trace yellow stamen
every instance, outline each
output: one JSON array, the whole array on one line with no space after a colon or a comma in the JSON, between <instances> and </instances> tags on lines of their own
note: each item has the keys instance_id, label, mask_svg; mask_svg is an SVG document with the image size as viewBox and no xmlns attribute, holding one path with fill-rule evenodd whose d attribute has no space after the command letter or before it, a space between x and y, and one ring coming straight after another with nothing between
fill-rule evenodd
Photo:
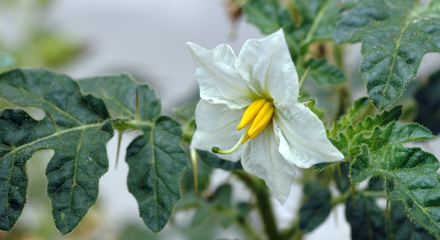
<instances>
[{"instance_id":1,"label":"yellow stamen","mask_svg":"<svg viewBox=\"0 0 440 240\"><path fill-rule=\"evenodd\" d=\"M238 149L241 144L243 144L250 139L252 139L257 135L265 128L272 118L274 111L274 107L272 102L265 99L258 99L253 102L245 111L241 120L237 127L237 130L240 130L246 127L241 137L235 145L230 149L224 150L217 147L213 147L211 151L218 154L230 154L234 152Z\"/></svg>"},{"instance_id":2,"label":"yellow stamen","mask_svg":"<svg viewBox=\"0 0 440 240\"><path fill-rule=\"evenodd\" d=\"M255 136L256 136L265 128L272 118L274 110L274 108L271 102L266 102L263 107L255 118L250 129L249 128L248 134L252 140Z\"/></svg>"},{"instance_id":3,"label":"yellow stamen","mask_svg":"<svg viewBox=\"0 0 440 240\"><path fill-rule=\"evenodd\" d=\"M250 122L254 119L267 101L266 99L259 99L255 101L254 101L246 110L238 126L237 125L237 130L241 130L243 128Z\"/></svg>"}]
</instances>

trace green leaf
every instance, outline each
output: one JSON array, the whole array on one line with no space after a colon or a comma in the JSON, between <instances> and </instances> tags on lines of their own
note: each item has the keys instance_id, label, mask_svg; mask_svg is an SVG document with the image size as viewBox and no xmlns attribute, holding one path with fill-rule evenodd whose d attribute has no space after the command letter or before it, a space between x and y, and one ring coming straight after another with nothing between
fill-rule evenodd
<instances>
[{"instance_id":1,"label":"green leaf","mask_svg":"<svg viewBox=\"0 0 440 240\"><path fill-rule=\"evenodd\" d=\"M411 222L408 218L405 212L405 206L399 201L390 201L390 210L388 214L388 219L386 223L387 225L387 239L404 240L408 239L419 240L435 240L435 237L429 234L419 223L415 222Z\"/></svg>"},{"instance_id":2,"label":"green leaf","mask_svg":"<svg viewBox=\"0 0 440 240\"><path fill-rule=\"evenodd\" d=\"M300 221L299 225L302 232L307 233L312 231L316 228L322 223L323 223L330 213L332 206L330 202L331 198L331 194L329 190L325 189L321 189L314 192L310 197L305 203L305 204L301 206L299 214L300 214Z\"/></svg>"},{"instance_id":3,"label":"green leaf","mask_svg":"<svg viewBox=\"0 0 440 240\"><path fill-rule=\"evenodd\" d=\"M302 35L297 37L302 40L302 46L307 46L311 43L318 41L323 41L332 39L338 23L341 17L340 13L341 13L343 9L340 4L339 0L297 0L295 2L299 9L302 19L301 25L299 30Z\"/></svg>"},{"instance_id":4,"label":"green leaf","mask_svg":"<svg viewBox=\"0 0 440 240\"><path fill-rule=\"evenodd\" d=\"M359 122L354 126L348 126L346 130L346 133L349 138L353 139L358 133L369 134L372 132L375 127L380 126L385 126L389 123L398 120L402 114L402 108L401 106L397 106L387 111L385 111L378 115L377 115L373 118L369 116L366 117L364 121Z\"/></svg>"},{"instance_id":5,"label":"green leaf","mask_svg":"<svg viewBox=\"0 0 440 240\"><path fill-rule=\"evenodd\" d=\"M310 67L308 74L311 77L317 82L320 84L328 83L329 84L338 84L346 81L345 77L342 71L337 67L330 64L327 60L323 59L311 59L304 63L304 69L306 69Z\"/></svg>"},{"instance_id":6,"label":"green leaf","mask_svg":"<svg viewBox=\"0 0 440 240\"><path fill-rule=\"evenodd\" d=\"M231 171L240 169L244 169L243 168L240 161L235 162L221 159L212 153L205 151L197 150L197 152L202 162L209 166L210 167L215 168L219 168L224 170Z\"/></svg>"},{"instance_id":7,"label":"green leaf","mask_svg":"<svg viewBox=\"0 0 440 240\"><path fill-rule=\"evenodd\" d=\"M430 76L428 84L420 89L415 96L418 106L417 117L416 115L415 121L421 124L429 129L436 135L440 133L440 94L438 94L440 91L440 71L439 71Z\"/></svg>"},{"instance_id":8,"label":"green leaf","mask_svg":"<svg viewBox=\"0 0 440 240\"><path fill-rule=\"evenodd\" d=\"M415 0L394 0L390 1L380 0L372 0L360 4L346 15L339 24L334 37L336 44L348 42L352 43L362 41L362 52L363 58L361 64L361 73L366 82L368 94L377 108L381 111L400 97L408 81L415 77L423 56L429 52L440 52L440 29L438 23L440 16L440 2L434 2L413 8Z\"/></svg>"},{"instance_id":9,"label":"green leaf","mask_svg":"<svg viewBox=\"0 0 440 240\"><path fill-rule=\"evenodd\" d=\"M352 108L349 111L343 118L336 123L337 125L331 128L337 131L333 131L333 134L336 134L338 130L343 130L348 126L354 122L354 121L369 104L370 102L368 98L366 96L355 101Z\"/></svg>"},{"instance_id":10,"label":"green leaf","mask_svg":"<svg viewBox=\"0 0 440 240\"><path fill-rule=\"evenodd\" d=\"M375 199L372 197L368 197L356 192L355 195L355 206L353 205L353 201L351 196L347 197L346 202L346 207L345 212L346 218L349 223L351 227L351 238L358 240L369 240L373 239L378 240L385 239L385 220L384 215L382 211L375 203Z\"/></svg>"},{"instance_id":11,"label":"green leaf","mask_svg":"<svg viewBox=\"0 0 440 240\"><path fill-rule=\"evenodd\" d=\"M0 161L1 197L0 209L1 229L10 230L21 213L26 201L26 190L28 182L25 165L27 160L37 151L41 149L54 149L54 155L47 166L46 173L48 181L48 195L52 204L52 213L56 226L62 234L68 233L74 229L97 199L100 177L108 170L108 162L106 150L106 144L113 135L113 130L109 121L105 121L109 115L103 102L90 95L85 96L80 93L78 85L67 76L59 74L54 74L44 70L23 70L18 69L0 74L0 97L20 106L34 106L42 109L51 116L59 128L58 130L48 117L38 122L21 110L5 110L0 113Z\"/></svg>"},{"instance_id":12,"label":"green leaf","mask_svg":"<svg viewBox=\"0 0 440 240\"><path fill-rule=\"evenodd\" d=\"M84 92L89 92L103 99L113 117L124 119L119 124L123 130L131 125L141 130L143 134L134 139L127 149L126 161L129 166L129 171L127 181L128 188L137 200L141 217L146 225L154 232L158 232L162 230L171 217L174 206L181 197L181 193L179 180L188 167L187 157L180 145L182 133L180 124L168 116L160 116L161 109L159 100L156 96L155 92L146 85L140 85L124 74L119 76L91 78L79 81L80 85ZM139 118L136 117L136 89L139 96Z\"/></svg>"},{"instance_id":13,"label":"green leaf","mask_svg":"<svg viewBox=\"0 0 440 240\"><path fill-rule=\"evenodd\" d=\"M161 111L160 100L157 99L155 91L147 86L148 85L138 83L128 75L119 75L118 76L98 77L89 78L78 81L81 88L82 92L92 94L102 99L106 104L113 119L114 118L121 118L127 120L133 120L136 115L136 90L138 91L139 101L139 116L142 121L147 121L152 122L159 116Z\"/></svg>"},{"instance_id":14,"label":"green leaf","mask_svg":"<svg viewBox=\"0 0 440 240\"><path fill-rule=\"evenodd\" d=\"M293 3L289 2L287 6L291 12L280 6L278 2L273 0L251 0L244 5L244 11L248 18L248 22L258 27L263 34L269 34L283 28L288 46L294 61L298 56L300 51L305 52L310 44L317 41L331 40L335 31L338 22L340 18L341 11L343 10L337 0L325 0L327 1L315 0L310 1L302 0L298 0Z\"/></svg>"},{"instance_id":15,"label":"green leaf","mask_svg":"<svg viewBox=\"0 0 440 240\"><path fill-rule=\"evenodd\" d=\"M189 122L195 119L195 112L198 102L194 101L193 101L182 104L176 107L172 110L173 114L180 118L181 120L185 122Z\"/></svg>"},{"instance_id":16,"label":"green leaf","mask_svg":"<svg viewBox=\"0 0 440 240\"><path fill-rule=\"evenodd\" d=\"M424 139L431 139L434 137L428 130L417 124L413 124L399 125L393 122L384 128L376 128L370 137L365 137L359 136L357 141L362 144L361 153L355 157L351 168L350 175L352 182L359 182L363 181L369 177L380 175L385 178L387 196L392 200L398 200L403 201L410 218L418 222L437 237L440 236L440 192L440 180L436 173L440 166L438 160L431 154L423 151L419 148L406 148L402 144L407 142Z\"/></svg>"},{"instance_id":17,"label":"green leaf","mask_svg":"<svg viewBox=\"0 0 440 240\"><path fill-rule=\"evenodd\" d=\"M283 28L288 46L291 54L296 57L299 52L299 46L298 41L294 35L292 34L295 30L289 11L280 6L277 2L272 0L268 1L264 0L251 0L245 4L243 8L244 12L247 16L247 21L252 24L259 28L263 34L270 34L277 31L282 28Z\"/></svg>"},{"instance_id":18,"label":"green leaf","mask_svg":"<svg viewBox=\"0 0 440 240\"><path fill-rule=\"evenodd\" d=\"M180 126L177 122L170 118L165 116L159 116L153 124L140 127L144 134L139 136L128 146L127 150L126 161L129 166L129 170L127 183L130 193L132 193L138 202L140 214L145 223L152 231L157 233L162 230L171 217L174 206L181 197L179 178L188 167L187 159L183 151L179 145L181 138L181 131Z\"/></svg>"}]
</instances>

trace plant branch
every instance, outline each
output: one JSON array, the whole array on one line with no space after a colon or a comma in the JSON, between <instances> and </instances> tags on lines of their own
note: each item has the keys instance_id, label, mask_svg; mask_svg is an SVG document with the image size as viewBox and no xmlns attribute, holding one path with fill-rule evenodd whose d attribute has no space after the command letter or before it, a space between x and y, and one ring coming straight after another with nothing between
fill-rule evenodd
<instances>
[{"instance_id":1,"label":"plant branch","mask_svg":"<svg viewBox=\"0 0 440 240\"><path fill-rule=\"evenodd\" d=\"M247 187L255 193L258 209L262 219L268 239L273 240L279 240L280 238L278 230L272 208L267 188L263 180L248 174L242 170L237 170L233 172L240 180L244 182Z\"/></svg>"}]
</instances>

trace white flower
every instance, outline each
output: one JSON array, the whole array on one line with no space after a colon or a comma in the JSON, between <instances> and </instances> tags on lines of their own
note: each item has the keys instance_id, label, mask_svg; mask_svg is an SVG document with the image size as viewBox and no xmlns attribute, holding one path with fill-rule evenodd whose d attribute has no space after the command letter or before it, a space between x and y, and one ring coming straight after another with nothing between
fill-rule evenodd
<instances>
[{"instance_id":1,"label":"white flower","mask_svg":"<svg viewBox=\"0 0 440 240\"><path fill-rule=\"evenodd\" d=\"M310 109L297 101L299 92L297 73L289 52L282 29L272 34L259 40L251 39L245 43L237 58L230 46L221 44L212 50L207 50L193 43L187 43L197 65L196 78L200 86L200 95L201 99L197 106L196 113L196 122L197 128L192 140L191 148L221 153L220 157L227 160L234 161L241 159L244 170L263 179L282 205L288 196L295 171L295 167L308 168L317 163L339 161L345 157L336 149L327 138L324 126L317 116L312 113ZM231 150L220 150L219 148L228 149L235 145Z\"/></svg>"}]
</instances>

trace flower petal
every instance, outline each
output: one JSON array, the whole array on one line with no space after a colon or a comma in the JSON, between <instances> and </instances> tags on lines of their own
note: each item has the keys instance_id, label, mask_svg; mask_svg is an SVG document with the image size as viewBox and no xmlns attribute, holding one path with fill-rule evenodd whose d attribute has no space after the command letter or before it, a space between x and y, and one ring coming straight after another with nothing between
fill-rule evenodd
<instances>
[{"instance_id":1,"label":"flower petal","mask_svg":"<svg viewBox=\"0 0 440 240\"><path fill-rule=\"evenodd\" d=\"M228 149L234 146L240 138L244 130L238 131L236 129L244 112L244 109L238 110L231 110L224 104L216 104L203 99L199 101L196 110L196 116L195 114L197 128L192 139L191 148L208 151L211 152L211 149L216 146L222 149ZM241 157L241 146L238 150L231 154L224 155L220 154L215 154L220 158L232 161L238 161Z\"/></svg>"},{"instance_id":2,"label":"flower petal","mask_svg":"<svg viewBox=\"0 0 440 240\"><path fill-rule=\"evenodd\" d=\"M297 101L298 95L298 76L293 62L290 55L284 36L283 29L261 39L251 39L246 42L239 54L236 64L237 71L242 75L244 80L251 79L250 86L255 92L269 99L273 99L275 104L287 107L292 103Z\"/></svg>"},{"instance_id":3,"label":"flower petal","mask_svg":"<svg viewBox=\"0 0 440 240\"><path fill-rule=\"evenodd\" d=\"M289 194L293 178L295 174L295 168L285 160L278 150L279 143L278 142L273 131L272 123L269 124L263 131L253 139L244 144L242 160L242 164L245 171L250 173L264 180L269 188L275 196L279 202L283 205Z\"/></svg>"},{"instance_id":4,"label":"flower petal","mask_svg":"<svg viewBox=\"0 0 440 240\"><path fill-rule=\"evenodd\" d=\"M309 168L317 163L328 162L333 162L343 160L344 156L339 150L334 147L327 137L323 124L315 114L311 110L300 103L296 102L292 109L277 109L274 115L274 130L278 137L280 142L279 151L286 160L295 165L302 168Z\"/></svg>"},{"instance_id":5,"label":"flower petal","mask_svg":"<svg viewBox=\"0 0 440 240\"><path fill-rule=\"evenodd\" d=\"M251 104L256 95L251 90L248 86L247 81L243 80L241 76L234 67L236 61L236 57L230 46L222 44L212 50L208 50L196 44L190 42L186 44L189 48L197 65L196 78L200 86L200 95L202 99L209 100L215 103L227 104L230 109L240 109Z\"/></svg>"}]
</instances>

